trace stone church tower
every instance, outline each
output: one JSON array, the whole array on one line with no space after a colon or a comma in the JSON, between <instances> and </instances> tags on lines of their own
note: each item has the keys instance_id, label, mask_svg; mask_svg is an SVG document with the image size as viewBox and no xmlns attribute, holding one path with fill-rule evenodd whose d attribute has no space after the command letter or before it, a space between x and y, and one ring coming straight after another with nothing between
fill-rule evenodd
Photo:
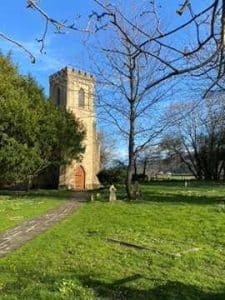
<instances>
[{"instance_id":1,"label":"stone church tower","mask_svg":"<svg viewBox=\"0 0 225 300\"><path fill-rule=\"evenodd\" d=\"M76 117L78 119L83 123L86 129L86 137L84 142L86 147L82 162L74 161L69 165L64 168L61 168L60 172L59 185L75 190L92 189L98 187L99 183L96 175L100 168L100 151L96 128L96 117L94 104L95 86L95 80L93 76L84 72L75 70L71 67L67 67L50 76L50 98L52 102L58 106L65 106L67 110L72 111Z\"/></svg>"}]
</instances>

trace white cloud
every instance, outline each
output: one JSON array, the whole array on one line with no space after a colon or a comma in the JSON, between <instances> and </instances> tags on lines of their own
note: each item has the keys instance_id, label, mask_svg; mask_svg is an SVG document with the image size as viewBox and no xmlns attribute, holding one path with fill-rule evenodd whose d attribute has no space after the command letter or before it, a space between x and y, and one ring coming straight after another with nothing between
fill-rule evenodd
<instances>
[{"instance_id":1,"label":"white cloud","mask_svg":"<svg viewBox=\"0 0 225 300\"><path fill-rule=\"evenodd\" d=\"M57 70L65 66L66 64L67 63L63 59L58 57L54 50L54 49L51 48L50 42L49 41L46 45L46 49L47 49L46 53L41 53L40 50L40 45L38 42L32 41L34 42L28 42L23 43L26 48L34 55L36 59L35 68L36 71L47 72L52 72Z\"/></svg>"},{"instance_id":2,"label":"white cloud","mask_svg":"<svg viewBox=\"0 0 225 300\"><path fill-rule=\"evenodd\" d=\"M36 41L18 41L33 54L36 60L35 67L35 72L53 72L65 66L66 62L61 58L58 57L58 53L51 47L51 38L48 38L46 45L46 49L47 49L46 53L41 53L40 50L41 44ZM29 56L20 48L14 45L3 40L0 40L0 48L3 53L12 52L13 57L16 63L24 69L24 66L29 70L31 62Z\"/></svg>"}]
</instances>

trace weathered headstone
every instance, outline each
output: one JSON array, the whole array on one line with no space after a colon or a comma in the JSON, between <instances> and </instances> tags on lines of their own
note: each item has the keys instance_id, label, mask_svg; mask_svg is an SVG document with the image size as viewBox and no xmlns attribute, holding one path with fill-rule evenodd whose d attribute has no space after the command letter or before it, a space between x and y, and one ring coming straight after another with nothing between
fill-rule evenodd
<instances>
[{"instance_id":1,"label":"weathered headstone","mask_svg":"<svg viewBox=\"0 0 225 300\"><path fill-rule=\"evenodd\" d=\"M90 198L90 202L94 202L94 195L95 194L91 193Z\"/></svg>"},{"instance_id":2,"label":"weathered headstone","mask_svg":"<svg viewBox=\"0 0 225 300\"><path fill-rule=\"evenodd\" d=\"M109 195L109 202L113 202L117 200L116 197L116 192L117 190L114 185L111 185L109 189L110 194Z\"/></svg>"},{"instance_id":3,"label":"weathered headstone","mask_svg":"<svg viewBox=\"0 0 225 300\"><path fill-rule=\"evenodd\" d=\"M189 181L185 180L185 188L188 187L188 182Z\"/></svg>"}]
</instances>

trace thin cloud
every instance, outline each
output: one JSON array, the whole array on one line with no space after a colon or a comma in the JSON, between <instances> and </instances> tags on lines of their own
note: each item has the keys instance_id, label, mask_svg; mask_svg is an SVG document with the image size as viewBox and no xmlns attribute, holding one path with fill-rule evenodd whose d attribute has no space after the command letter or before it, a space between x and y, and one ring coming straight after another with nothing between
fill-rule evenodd
<instances>
[{"instance_id":1,"label":"thin cloud","mask_svg":"<svg viewBox=\"0 0 225 300\"><path fill-rule=\"evenodd\" d=\"M47 73L56 71L66 65L66 64L65 60L60 57L58 57L59 53L54 50L51 46L51 38L49 38L46 44L46 49L47 49L46 53L41 53L40 50L40 44L36 41L20 41L21 44L26 48L35 56L36 60L35 67L35 71L42 72L47 72ZM4 41L1 41L0 46L1 51L4 53L11 52L13 57L17 63L21 66L25 66L29 67L29 64L31 64L29 57L25 54L23 50L15 46Z\"/></svg>"}]
</instances>

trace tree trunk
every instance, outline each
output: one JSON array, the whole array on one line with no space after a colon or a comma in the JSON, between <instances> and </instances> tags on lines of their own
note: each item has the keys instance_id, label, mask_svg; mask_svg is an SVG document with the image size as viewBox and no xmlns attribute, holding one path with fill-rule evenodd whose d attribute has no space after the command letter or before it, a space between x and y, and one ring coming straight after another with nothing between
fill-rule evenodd
<instances>
[{"instance_id":1,"label":"tree trunk","mask_svg":"<svg viewBox=\"0 0 225 300\"><path fill-rule=\"evenodd\" d=\"M27 184L26 191L29 192L31 190L33 182L33 176L28 176Z\"/></svg>"},{"instance_id":2,"label":"tree trunk","mask_svg":"<svg viewBox=\"0 0 225 300\"><path fill-rule=\"evenodd\" d=\"M135 157L134 148L135 148L134 144L135 136L135 97L135 77L134 73L135 67L135 58L132 58L132 56L129 56L129 63L128 61L129 67L129 73L130 97L129 101L130 105L129 128L129 138L128 153L129 161L127 170L127 174L126 187L128 201L132 200L134 196L132 190L132 178L134 165Z\"/></svg>"},{"instance_id":3,"label":"tree trunk","mask_svg":"<svg viewBox=\"0 0 225 300\"><path fill-rule=\"evenodd\" d=\"M142 172L143 176L146 176L147 163L147 159L144 160L143 169L143 174Z\"/></svg>"},{"instance_id":4,"label":"tree trunk","mask_svg":"<svg viewBox=\"0 0 225 300\"><path fill-rule=\"evenodd\" d=\"M128 166L127 175L126 187L127 197L130 202L133 198L132 187L132 173L133 169L131 165Z\"/></svg>"},{"instance_id":5,"label":"tree trunk","mask_svg":"<svg viewBox=\"0 0 225 300\"><path fill-rule=\"evenodd\" d=\"M127 171L126 189L127 193L127 197L129 201L133 199L132 186L132 179L134 167L135 160L134 147L134 120L132 112L131 113L130 124L129 143L129 161Z\"/></svg>"},{"instance_id":6,"label":"tree trunk","mask_svg":"<svg viewBox=\"0 0 225 300\"><path fill-rule=\"evenodd\" d=\"M134 162L134 175L136 178L137 174L137 157L135 157Z\"/></svg>"}]
</instances>

